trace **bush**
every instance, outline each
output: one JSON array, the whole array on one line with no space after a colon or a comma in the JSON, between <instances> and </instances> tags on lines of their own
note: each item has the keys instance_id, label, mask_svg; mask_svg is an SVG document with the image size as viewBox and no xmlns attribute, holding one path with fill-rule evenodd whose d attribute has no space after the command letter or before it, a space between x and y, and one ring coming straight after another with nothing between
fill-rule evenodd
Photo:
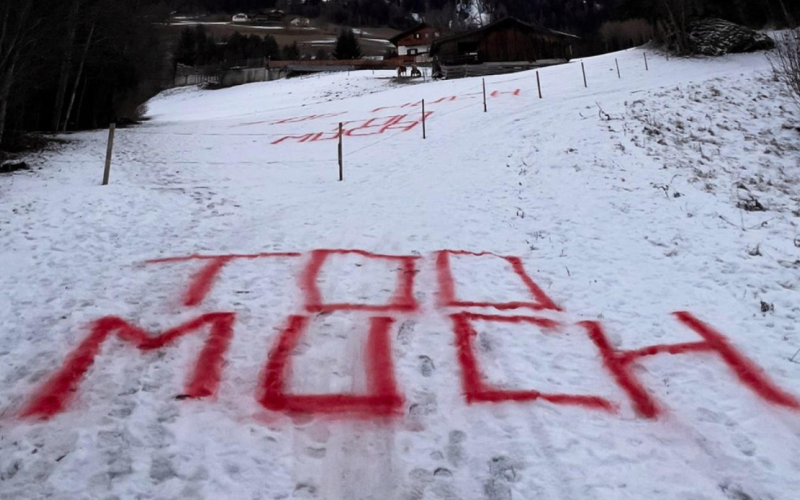
<instances>
[{"instance_id":1,"label":"bush","mask_svg":"<svg viewBox=\"0 0 800 500\"><path fill-rule=\"evenodd\" d=\"M295 60L299 60L301 55L297 42L292 43L294 44L289 45L285 45L282 50L282 59L289 61Z\"/></svg>"},{"instance_id":2,"label":"bush","mask_svg":"<svg viewBox=\"0 0 800 500\"><path fill-rule=\"evenodd\" d=\"M800 107L800 27L776 37L776 45L775 49L769 56L776 79L784 85Z\"/></svg>"}]
</instances>

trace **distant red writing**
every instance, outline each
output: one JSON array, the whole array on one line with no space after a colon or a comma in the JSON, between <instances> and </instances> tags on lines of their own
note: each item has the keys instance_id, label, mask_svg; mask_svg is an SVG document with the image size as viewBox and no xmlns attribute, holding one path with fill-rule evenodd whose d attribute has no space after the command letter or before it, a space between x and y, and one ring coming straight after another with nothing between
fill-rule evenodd
<instances>
[{"instance_id":1,"label":"distant red writing","mask_svg":"<svg viewBox=\"0 0 800 500\"><path fill-rule=\"evenodd\" d=\"M309 115L296 117L292 117L276 120L263 120L251 122L246 122L234 125L231 127L239 127L266 124L272 125L297 123L339 116L346 114L345 112L340 112L336 113L330 113Z\"/></svg>"},{"instance_id":2,"label":"distant red writing","mask_svg":"<svg viewBox=\"0 0 800 500\"><path fill-rule=\"evenodd\" d=\"M478 99L482 97L482 91L458 96L449 96L426 102L427 106L450 102L461 101L472 99ZM376 113L383 110L392 109L397 109L420 108L422 104L421 100L419 101L410 102L400 105L379 107L372 110L372 113ZM521 93L521 89L516 89L512 91L493 91L488 94L488 97L493 98L497 98L504 95L515 96L519 96Z\"/></svg>"},{"instance_id":3,"label":"distant red writing","mask_svg":"<svg viewBox=\"0 0 800 500\"><path fill-rule=\"evenodd\" d=\"M320 114L297 117L293 117L282 119L275 121L269 123L271 124L281 124L298 123L326 118L329 118L339 116L346 114L345 112L341 112L337 113L332 113Z\"/></svg>"},{"instance_id":4,"label":"distant red writing","mask_svg":"<svg viewBox=\"0 0 800 500\"><path fill-rule=\"evenodd\" d=\"M378 117L360 121L353 121L343 122L342 137L363 137L380 135L390 131L407 132L422 124L422 115L416 115L412 116L405 114L386 117ZM317 132L295 135L286 135L275 140L271 144L275 145L287 142L308 143L337 140L340 136L338 124L331 132ZM433 115L433 111L427 111L424 119L428 119Z\"/></svg>"}]
</instances>

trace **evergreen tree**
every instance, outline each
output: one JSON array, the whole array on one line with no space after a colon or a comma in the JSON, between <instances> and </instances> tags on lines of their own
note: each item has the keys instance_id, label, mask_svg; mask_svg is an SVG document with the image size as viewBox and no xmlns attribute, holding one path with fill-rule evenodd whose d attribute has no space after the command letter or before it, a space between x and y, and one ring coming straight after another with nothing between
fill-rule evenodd
<instances>
[{"instance_id":1,"label":"evergreen tree","mask_svg":"<svg viewBox=\"0 0 800 500\"><path fill-rule=\"evenodd\" d=\"M282 50L282 56L284 60L300 60L300 51L297 42L292 43L294 44L289 45L285 45Z\"/></svg>"},{"instance_id":2,"label":"evergreen tree","mask_svg":"<svg viewBox=\"0 0 800 500\"><path fill-rule=\"evenodd\" d=\"M336 43L336 44L333 54L334 59L343 60L360 59L362 55L361 49L358 41L354 33L351 29L347 29L341 31Z\"/></svg>"},{"instance_id":3,"label":"evergreen tree","mask_svg":"<svg viewBox=\"0 0 800 500\"><path fill-rule=\"evenodd\" d=\"M176 63L192 66L195 64L197 57L197 38L195 30L187 27L182 32L174 57Z\"/></svg>"},{"instance_id":4,"label":"evergreen tree","mask_svg":"<svg viewBox=\"0 0 800 500\"><path fill-rule=\"evenodd\" d=\"M266 57L271 60L281 60L281 53L280 48L276 40L273 36L269 35L264 35L264 52Z\"/></svg>"}]
</instances>

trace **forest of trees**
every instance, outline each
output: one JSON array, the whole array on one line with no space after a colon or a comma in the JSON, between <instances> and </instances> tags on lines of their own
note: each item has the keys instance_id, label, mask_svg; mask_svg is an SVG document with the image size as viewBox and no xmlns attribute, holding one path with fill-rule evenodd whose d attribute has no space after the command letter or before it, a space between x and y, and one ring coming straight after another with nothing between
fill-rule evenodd
<instances>
[{"instance_id":1,"label":"forest of trees","mask_svg":"<svg viewBox=\"0 0 800 500\"><path fill-rule=\"evenodd\" d=\"M0 8L0 140L15 136L18 131L61 131L104 126L113 120L132 120L137 118L137 110L142 102L160 88L168 63L156 27L158 22L163 22L170 12L164 2L156 0L15 0L4 2Z\"/></svg>"},{"instance_id":2,"label":"forest of trees","mask_svg":"<svg viewBox=\"0 0 800 500\"><path fill-rule=\"evenodd\" d=\"M473 5L497 18L508 16L581 35L594 34L604 22L640 18L653 22L664 16L668 5L700 15L713 15L741 24L759 28L767 24L785 25L788 17L797 19L800 15L800 3L795 0L387 0L177 0L177 9L188 14L206 12L255 12L261 10L276 8L291 14L303 15L312 18L321 17L330 22L352 26L389 26L403 30L413 24L411 13L421 14L427 22L446 27L464 21L466 9L460 9L458 4Z\"/></svg>"},{"instance_id":3,"label":"forest of trees","mask_svg":"<svg viewBox=\"0 0 800 500\"><path fill-rule=\"evenodd\" d=\"M419 14L429 24L454 30L508 16L582 36L585 54L624 48L650 39L656 33L684 29L690 20L699 16L714 16L757 28L767 26L784 27L800 19L800 2L791 0L279 0L6 0L0 6L0 143L24 130L59 131L102 127L113 121L137 120L141 104L163 87L173 74L176 64L199 65L252 58L293 59L300 57L297 45L279 46L272 37L235 35L225 40L214 40L201 30L185 30L175 47L168 48L169 37L162 27L171 15L252 13L273 8L343 26L388 26L403 30L417 23L411 14ZM354 48L343 45L338 52L357 53Z\"/></svg>"},{"instance_id":4,"label":"forest of trees","mask_svg":"<svg viewBox=\"0 0 800 500\"><path fill-rule=\"evenodd\" d=\"M274 37L267 35L263 37L252 34L246 37L237 32L226 39L222 44L207 34L203 24L192 28L184 28L173 57L175 63L196 67L201 67L210 65L228 67L240 65L251 59L258 59L281 60L283 55L290 49L286 48L282 51Z\"/></svg>"},{"instance_id":5,"label":"forest of trees","mask_svg":"<svg viewBox=\"0 0 800 500\"><path fill-rule=\"evenodd\" d=\"M297 42L280 47L275 38L270 35L261 36L253 34L245 36L237 32L226 38L219 40L208 34L203 24L183 29L173 56L174 63L195 67L196 69L213 71L256 63L261 65L267 61L296 60L301 59L301 52ZM340 31L334 51L330 54L324 49L320 48L314 59L327 59L331 57L338 59L360 59L362 55L358 40L351 29Z\"/></svg>"},{"instance_id":6,"label":"forest of trees","mask_svg":"<svg viewBox=\"0 0 800 500\"><path fill-rule=\"evenodd\" d=\"M353 26L388 26L402 31L416 24L410 13L419 14L428 23L443 29L458 30L510 16L549 28L567 32L581 36L582 40L575 52L583 56L627 48L646 42L656 36L668 38L676 45L685 45L685 31L690 20L696 17L719 17L736 23L758 28L770 25L780 27L791 25L800 17L800 2L789 0L329 0L324 2L320 0L179 0L178 9L187 14L210 12L257 12L261 10L276 8L292 14L315 18L338 25ZM677 52L686 52L682 47Z\"/></svg>"}]
</instances>

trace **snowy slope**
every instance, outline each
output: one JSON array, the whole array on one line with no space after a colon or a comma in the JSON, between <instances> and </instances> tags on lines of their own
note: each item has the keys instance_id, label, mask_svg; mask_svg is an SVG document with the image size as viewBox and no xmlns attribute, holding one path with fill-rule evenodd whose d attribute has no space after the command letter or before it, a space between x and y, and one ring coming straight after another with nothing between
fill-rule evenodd
<instances>
[{"instance_id":1,"label":"snowy slope","mask_svg":"<svg viewBox=\"0 0 800 500\"><path fill-rule=\"evenodd\" d=\"M585 60L588 88L584 88L580 62L541 70L542 100L532 72L486 78L488 113L483 112L480 78L396 86L388 72L321 75L214 91L183 89L164 93L149 104L152 121L117 132L110 186L100 187L106 132L73 134L65 148L33 157L36 173L0 177L0 409L0 498L603 499L794 499L800 490L800 413L792 408L800 391L800 337L800 228L798 111L773 81L764 54L670 61L655 53L631 50ZM636 357L623 367L657 406L654 415L621 384L588 331L595 325L616 351L703 340L671 313L686 310L719 332L749 364L737 364L727 349ZM156 350L136 328L111 330L90 365L84 362L93 321L114 316L155 336L210 312L234 322L214 390L215 363L195 364L207 338L203 329ZM349 406L334 398L286 399L275 395L280 371L285 394L384 394ZM336 129L344 121L344 182L338 182ZM499 255L515 257L539 289L532 290ZM397 308L336 310L324 304L398 304ZM362 253L311 253L318 249L353 249L408 259L374 258ZM53 382L62 367L81 365L86 374ZM470 356L479 366L481 383L469 382ZM420 98L426 99L426 139L422 140ZM38 419L56 401L64 404L50 419ZM156 261L196 255L228 258ZM410 298L397 290L414 279ZM446 249L492 254L441 254ZM541 318L515 322L495 316ZM580 396L570 401L547 394Z\"/></svg>"}]
</instances>

